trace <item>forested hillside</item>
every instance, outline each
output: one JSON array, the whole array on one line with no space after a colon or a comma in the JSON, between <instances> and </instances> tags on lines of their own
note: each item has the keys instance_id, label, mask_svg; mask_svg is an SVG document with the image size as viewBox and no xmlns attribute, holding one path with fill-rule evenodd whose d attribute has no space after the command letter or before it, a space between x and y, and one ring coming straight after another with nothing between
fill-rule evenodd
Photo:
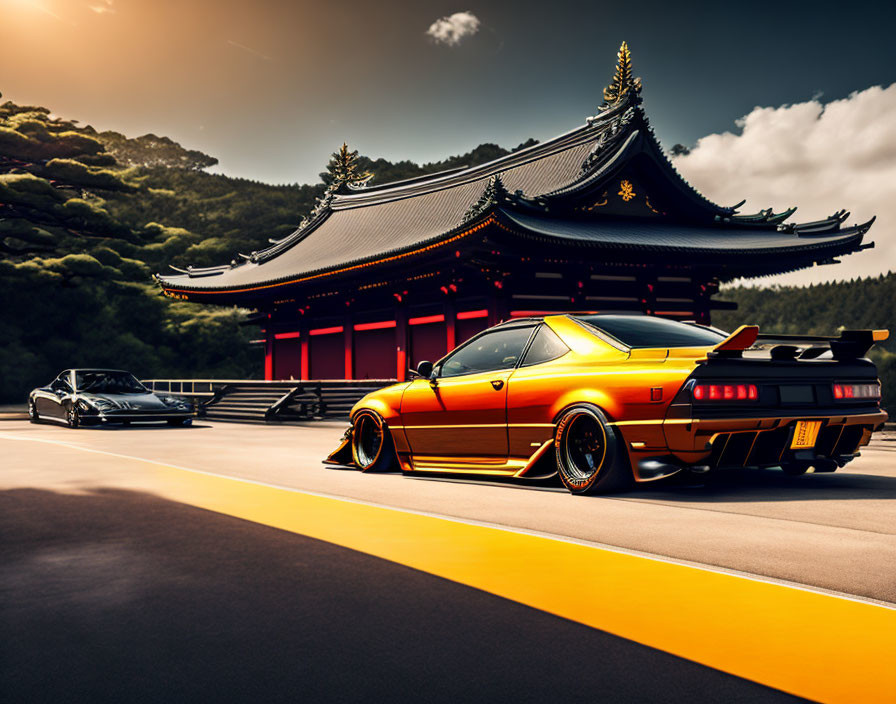
<instances>
[{"instance_id":1,"label":"forested hillside","mask_svg":"<svg viewBox=\"0 0 896 704\"><path fill-rule=\"evenodd\" d=\"M111 366L128 368L143 376L255 378L262 372L261 352L247 343L255 330L237 325L246 311L198 306L164 298L149 276L172 265L207 265L229 261L238 251L253 251L292 231L325 189L326 171L319 184L274 186L205 172L217 159L152 134L132 139L53 116L48 108L7 102L0 104L0 302L0 402L22 401L29 389L47 381L67 366ZM460 165L479 164L509 152L495 144L483 144L469 153L422 166L409 161L398 162L362 157L359 162L379 182L407 178Z\"/></svg>"}]
</instances>

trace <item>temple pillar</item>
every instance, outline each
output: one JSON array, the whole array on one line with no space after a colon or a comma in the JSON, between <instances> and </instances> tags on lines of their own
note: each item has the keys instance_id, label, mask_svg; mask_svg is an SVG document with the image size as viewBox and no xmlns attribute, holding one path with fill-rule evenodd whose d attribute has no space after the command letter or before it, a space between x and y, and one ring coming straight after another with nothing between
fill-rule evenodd
<instances>
[{"instance_id":1,"label":"temple pillar","mask_svg":"<svg viewBox=\"0 0 896 704\"><path fill-rule=\"evenodd\" d=\"M455 348L456 344L456 308L455 301L449 295L444 304L444 314L446 330L446 350L449 352Z\"/></svg>"},{"instance_id":2,"label":"temple pillar","mask_svg":"<svg viewBox=\"0 0 896 704\"><path fill-rule=\"evenodd\" d=\"M346 315L344 319L343 329L344 343L344 378L350 381L353 377L353 319L351 315Z\"/></svg>"},{"instance_id":3,"label":"temple pillar","mask_svg":"<svg viewBox=\"0 0 896 704\"><path fill-rule=\"evenodd\" d=\"M303 323L300 327L300 379L306 381L310 379L309 360L309 329L308 325Z\"/></svg>"},{"instance_id":4,"label":"temple pillar","mask_svg":"<svg viewBox=\"0 0 896 704\"><path fill-rule=\"evenodd\" d=\"M265 332L265 355L264 378L269 381L274 379L273 378L274 331L268 327Z\"/></svg>"},{"instance_id":5,"label":"temple pillar","mask_svg":"<svg viewBox=\"0 0 896 704\"><path fill-rule=\"evenodd\" d=\"M488 326L491 327L509 318L509 313L510 309L508 304L507 297L501 290L497 289L489 296L488 303Z\"/></svg>"},{"instance_id":6,"label":"temple pillar","mask_svg":"<svg viewBox=\"0 0 896 704\"><path fill-rule=\"evenodd\" d=\"M405 381L407 377L408 362L407 361L408 339L408 326L407 322L408 318L407 311L404 305L398 305L395 311L395 318L396 322L395 333L396 361L396 379L399 381Z\"/></svg>"}]
</instances>

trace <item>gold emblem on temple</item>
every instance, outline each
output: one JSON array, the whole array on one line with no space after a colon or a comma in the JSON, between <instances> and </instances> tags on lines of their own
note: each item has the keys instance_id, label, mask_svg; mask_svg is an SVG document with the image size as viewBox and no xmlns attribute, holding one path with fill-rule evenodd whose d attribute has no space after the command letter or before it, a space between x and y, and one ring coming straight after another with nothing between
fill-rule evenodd
<instances>
[{"instance_id":1,"label":"gold emblem on temple","mask_svg":"<svg viewBox=\"0 0 896 704\"><path fill-rule=\"evenodd\" d=\"M620 183L620 189L618 193L622 198L623 200L627 202L633 199L636 195L631 182L627 180L622 180Z\"/></svg>"}]
</instances>

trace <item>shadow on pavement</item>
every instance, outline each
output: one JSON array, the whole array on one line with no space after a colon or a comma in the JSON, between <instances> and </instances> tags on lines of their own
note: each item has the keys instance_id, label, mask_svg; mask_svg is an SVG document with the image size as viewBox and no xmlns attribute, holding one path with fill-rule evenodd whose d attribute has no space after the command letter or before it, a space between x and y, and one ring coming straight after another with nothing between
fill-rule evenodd
<instances>
[{"instance_id":1,"label":"shadow on pavement","mask_svg":"<svg viewBox=\"0 0 896 704\"><path fill-rule=\"evenodd\" d=\"M790 699L779 692L437 577L333 545L135 492L105 489L76 495L21 488L0 493L0 690L9 702L350 701L592 701L605 698L621 701L770 701ZM580 598L584 585L571 585L570 598Z\"/></svg>"},{"instance_id":2,"label":"shadow on pavement","mask_svg":"<svg viewBox=\"0 0 896 704\"><path fill-rule=\"evenodd\" d=\"M66 424L42 420L37 427L54 427L66 432L99 431L105 432L137 430L146 432L154 430L157 431L163 430L184 432L193 430L208 429L212 429L211 425L194 422L188 426L171 426L166 423L136 423L124 424L120 423L106 424L84 424L75 429L69 428Z\"/></svg>"},{"instance_id":3,"label":"shadow on pavement","mask_svg":"<svg viewBox=\"0 0 896 704\"><path fill-rule=\"evenodd\" d=\"M750 502L824 500L866 500L870 499L889 500L896 499L896 477L864 474L842 469L834 473L815 473L792 477L774 469L745 469L722 472L713 477L687 477L677 476L654 483L646 483L638 486L625 496L639 496L645 498L665 498L688 502Z\"/></svg>"},{"instance_id":4,"label":"shadow on pavement","mask_svg":"<svg viewBox=\"0 0 896 704\"><path fill-rule=\"evenodd\" d=\"M610 498L668 499L680 502L706 503L725 502L767 502L771 501L896 499L896 478L841 470L835 473L824 473L790 476L777 469L745 469L741 470L726 470L716 475L678 475L652 482L637 484L629 491L609 495ZM512 478L476 477L449 475L412 475L408 477L413 480L488 485L521 490L567 492L558 479L553 479L524 482ZM358 471L348 467L327 466L328 469Z\"/></svg>"}]
</instances>

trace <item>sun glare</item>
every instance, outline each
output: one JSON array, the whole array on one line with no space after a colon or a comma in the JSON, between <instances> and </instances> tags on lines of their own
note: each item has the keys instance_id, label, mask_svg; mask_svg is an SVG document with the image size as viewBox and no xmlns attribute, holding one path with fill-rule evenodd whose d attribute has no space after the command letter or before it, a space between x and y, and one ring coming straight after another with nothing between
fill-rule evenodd
<instances>
[{"instance_id":1,"label":"sun glare","mask_svg":"<svg viewBox=\"0 0 896 704\"><path fill-rule=\"evenodd\" d=\"M64 21L62 17L49 8L45 3L40 0L0 0L0 5L25 12L38 12L49 16L60 21Z\"/></svg>"}]
</instances>

